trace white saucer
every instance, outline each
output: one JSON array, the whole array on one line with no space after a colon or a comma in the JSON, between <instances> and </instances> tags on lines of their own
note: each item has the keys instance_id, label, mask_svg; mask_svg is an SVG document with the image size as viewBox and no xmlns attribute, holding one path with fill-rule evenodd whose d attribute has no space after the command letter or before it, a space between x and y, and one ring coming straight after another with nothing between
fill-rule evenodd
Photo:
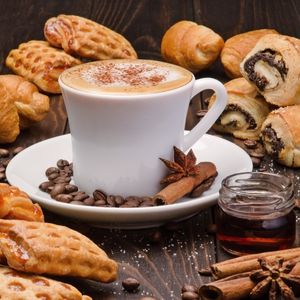
<instances>
[{"instance_id":1,"label":"white saucer","mask_svg":"<svg viewBox=\"0 0 300 300\"><path fill-rule=\"evenodd\" d=\"M39 190L38 186L47 179L44 173L47 168L56 165L57 160L62 158L72 161L71 144L71 135L66 135L60 136L43 141L28 147L13 158L7 167L6 174L9 183L28 193L29 196L43 207L55 213L91 223L97 226L115 228L125 228L123 229L155 227L171 221L177 221L181 219L187 218L216 203L217 198L222 179L229 175L239 172L252 171L252 161L246 152L234 144L224 139L214 136L205 134L193 147L194 152L197 157L198 161L212 161L217 167L218 175L210 189L198 198L183 198L178 202L171 205L158 206L154 207L126 208L95 207L66 204L51 199L49 195Z\"/></svg>"}]
</instances>

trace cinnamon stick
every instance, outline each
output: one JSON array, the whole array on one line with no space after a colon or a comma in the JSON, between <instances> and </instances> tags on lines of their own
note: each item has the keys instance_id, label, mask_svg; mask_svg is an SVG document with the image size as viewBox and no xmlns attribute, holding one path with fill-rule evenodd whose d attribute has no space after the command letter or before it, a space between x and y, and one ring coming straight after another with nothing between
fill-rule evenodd
<instances>
[{"instance_id":1,"label":"cinnamon stick","mask_svg":"<svg viewBox=\"0 0 300 300\"><path fill-rule=\"evenodd\" d=\"M216 176L217 172L216 167L212 162L202 162L198 164L201 166L200 173L195 176L191 176L185 177L175 182L170 184L163 189L159 192L153 197L155 203L160 204L170 204L181 198L192 191L196 187L206 180L211 177Z\"/></svg>"},{"instance_id":2,"label":"cinnamon stick","mask_svg":"<svg viewBox=\"0 0 300 300\"><path fill-rule=\"evenodd\" d=\"M199 293L200 299L207 300L237 300L247 298L254 287L255 287L256 283L251 280L249 276L250 272L244 272L227 277L204 285L199 289ZM290 274L300 276L300 261L294 267L290 273ZM297 295L299 292L297 290Z\"/></svg>"},{"instance_id":3,"label":"cinnamon stick","mask_svg":"<svg viewBox=\"0 0 300 300\"><path fill-rule=\"evenodd\" d=\"M297 257L300 257L300 247L296 248L276 251L274 251L261 253L242 256L222 262L216 263L211 266L212 273L214 278L218 279L230 276L231 275L250 271L261 268L258 261L258 258L262 258L273 259L280 256L285 260L290 260Z\"/></svg>"}]
</instances>

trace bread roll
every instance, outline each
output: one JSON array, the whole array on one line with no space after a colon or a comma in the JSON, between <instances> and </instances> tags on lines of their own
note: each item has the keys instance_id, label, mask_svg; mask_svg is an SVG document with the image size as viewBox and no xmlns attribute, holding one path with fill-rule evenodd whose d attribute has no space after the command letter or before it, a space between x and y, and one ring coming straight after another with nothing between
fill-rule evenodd
<instances>
[{"instance_id":1,"label":"bread roll","mask_svg":"<svg viewBox=\"0 0 300 300\"><path fill-rule=\"evenodd\" d=\"M235 78L242 77L240 70L240 64L241 62L249 52L255 45L261 37L267 34L277 33L277 31L272 29L259 29L238 34L226 40L223 48L221 54L221 61L223 65L226 74L231 78Z\"/></svg>"},{"instance_id":2,"label":"bread roll","mask_svg":"<svg viewBox=\"0 0 300 300\"><path fill-rule=\"evenodd\" d=\"M278 106L286 106L300 103L300 40L292 37L276 34L269 34L264 36L259 40L254 48L250 51L241 64L241 73L249 82L255 86L257 90L261 93L268 102Z\"/></svg>"},{"instance_id":3,"label":"bread roll","mask_svg":"<svg viewBox=\"0 0 300 300\"><path fill-rule=\"evenodd\" d=\"M262 141L268 154L275 158L278 162L286 166L291 167L300 167L300 126L299 128L300 120L300 105L295 105L293 106L283 107L273 111L267 117L262 126L261 135Z\"/></svg>"},{"instance_id":4,"label":"bread roll","mask_svg":"<svg viewBox=\"0 0 300 300\"><path fill-rule=\"evenodd\" d=\"M169 28L164 34L161 45L161 54L164 60L181 66L195 73L209 67L218 57L224 44L223 38L209 28L190 21L180 21Z\"/></svg>"},{"instance_id":5,"label":"bread roll","mask_svg":"<svg viewBox=\"0 0 300 300\"><path fill-rule=\"evenodd\" d=\"M261 126L270 111L268 103L258 93L255 88L251 85L243 78L236 78L224 84L228 94L228 102L225 109L213 127L216 131L229 133L238 138L243 139L249 139L258 140L260 134ZM209 105L209 109L215 101L215 96L213 95L210 100Z\"/></svg>"}]
</instances>

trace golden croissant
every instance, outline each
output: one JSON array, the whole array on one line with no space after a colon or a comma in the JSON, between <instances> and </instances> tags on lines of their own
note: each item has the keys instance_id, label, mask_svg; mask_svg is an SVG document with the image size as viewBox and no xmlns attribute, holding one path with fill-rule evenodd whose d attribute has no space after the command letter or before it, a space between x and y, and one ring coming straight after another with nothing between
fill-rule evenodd
<instances>
[{"instance_id":1,"label":"golden croissant","mask_svg":"<svg viewBox=\"0 0 300 300\"><path fill-rule=\"evenodd\" d=\"M120 58L125 59L134 59L138 56L128 40L124 37L116 32L102 25L85 18L73 15L62 15L64 14L51 18L45 23L44 32L45 37L51 45L61 48L67 53L96 60L109 59L116 59Z\"/></svg>"}]
</instances>

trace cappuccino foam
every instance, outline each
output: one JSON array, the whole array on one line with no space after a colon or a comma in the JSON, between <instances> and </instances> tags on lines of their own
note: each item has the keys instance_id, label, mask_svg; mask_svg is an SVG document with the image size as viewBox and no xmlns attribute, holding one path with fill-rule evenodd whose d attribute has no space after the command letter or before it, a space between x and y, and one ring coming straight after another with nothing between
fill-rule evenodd
<instances>
[{"instance_id":1,"label":"cappuccino foam","mask_svg":"<svg viewBox=\"0 0 300 300\"><path fill-rule=\"evenodd\" d=\"M115 93L138 93L154 93L168 91L183 86L192 80L192 74L188 71L180 67L167 63L149 60L107 60L88 63L76 66L65 71L61 76L61 81L66 85L72 88L86 92Z\"/></svg>"}]
</instances>

